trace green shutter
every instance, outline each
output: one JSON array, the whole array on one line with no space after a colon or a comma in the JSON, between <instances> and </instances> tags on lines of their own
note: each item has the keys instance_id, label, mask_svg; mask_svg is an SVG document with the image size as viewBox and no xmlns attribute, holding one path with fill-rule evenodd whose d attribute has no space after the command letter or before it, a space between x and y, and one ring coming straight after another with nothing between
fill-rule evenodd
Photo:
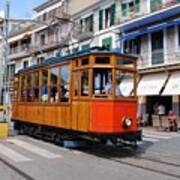
<instances>
[{"instance_id":1,"label":"green shutter","mask_svg":"<svg viewBox=\"0 0 180 180\"><path fill-rule=\"evenodd\" d=\"M103 10L100 10L99 13L99 30L102 30L103 28Z\"/></svg>"},{"instance_id":2,"label":"green shutter","mask_svg":"<svg viewBox=\"0 0 180 180\"><path fill-rule=\"evenodd\" d=\"M92 33L94 29L93 23L94 25L93 21L94 19L94 15L91 15L90 18L90 29L89 29Z\"/></svg>"},{"instance_id":3,"label":"green shutter","mask_svg":"<svg viewBox=\"0 0 180 180\"><path fill-rule=\"evenodd\" d=\"M102 40L102 46L108 48L108 49L112 49L112 37L109 37Z\"/></svg>"},{"instance_id":4,"label":"green shutter","mask_svg":"<svg viewBox=\"0 0 180 180\"><path fill-rule=\"evenodd\" d=\"M153 12L161 8L162 6L162 0L151 0L151 12Z\"/></svg>"},{"instance_id":5,"label":"green shutter","mask_svg":"<svg viewBox=\"0 0 180 180\"><path fill-rule=\"evenodd\" d=\"M113 26L115 23L116 9L116 7L114 3L111 7L111 13L110 22L110 26Z\"/></svg>"},{"instance_id":6,"label":"green shutter","mask_svg":"<svg viewBox=\"0 0 180 180\"><path fill-rule=\"evenodd\" d=\"M140 10L140 0L135 0L135 8L136 12L139 12Z\"/></svg>"},{"instance_id":7,"label":"green shutter","mask_svg":"<svg viewBox=\"0 0 180 180\"><path fill-rule=\"evenodd\" d=\"M83 19L80 19L80 30L82 33L83 29Z\"/></svg>"},{"instance_id":8,"label":"green shutter","mask_svg":"<svg viewBox=\"0 0 180 180\"><path fill-rule=\"evenodd\" d=\"M123 17L127 16L127 4L123 3L121 6L122 16L125 16Z\"/></svg>"},{"instance_id":9,"label":"green shutter","mask_svg":"<svg viewBox=\"0 0 180 180\"><path fill-rule=\"evenodd\" d=\"M90 44L85 44L81 46L81 50L84 50L90 48Z\"/></svg>"}]
</instances>

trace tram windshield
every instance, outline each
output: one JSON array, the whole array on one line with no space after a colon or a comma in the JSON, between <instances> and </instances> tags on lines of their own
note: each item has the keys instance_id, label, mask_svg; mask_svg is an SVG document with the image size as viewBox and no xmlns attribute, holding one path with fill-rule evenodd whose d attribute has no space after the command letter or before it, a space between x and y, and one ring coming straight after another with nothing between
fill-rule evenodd
<instances>
[{"instance_id":1,"label":"tram windshield","mask_svg":"<svg viewBox=\"0 0 180 180\"><path fill-rule=\"evenodd\" d=\"M134 96L134 75L133 73L118 71L116 71L116 77L115 75L116 80L115 85L115 93L116 97L130 97Z\"/></svg>"},{"instance_id":2,"label":"tram windshield","mask_svg":"<svg viewBox=\"0 0 180 180\"><path fill-rule=\"evenodd\" d=\"M94 87L93 90L95 95L112 94L112 71L111 69L97 68L95 69L94 70L94 75L93 79L94 85L93 83Z\"/></svg>"}]
</instances>

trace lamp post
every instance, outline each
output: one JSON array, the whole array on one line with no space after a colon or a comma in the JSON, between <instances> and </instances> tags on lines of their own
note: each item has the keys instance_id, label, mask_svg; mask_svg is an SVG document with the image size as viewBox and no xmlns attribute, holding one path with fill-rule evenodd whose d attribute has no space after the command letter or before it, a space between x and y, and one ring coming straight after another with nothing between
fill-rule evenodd
<instances>
[{"instance_id":1,"label":"lamp post","mask_svg":"<svg viewBox=\"0 0 180 180\"><path fill-rule=\"evenodd\" d=\"M3 20L3 86L4 90L3 99L3 104L5 108L4 111L4 120L9 123L10 123L11 119L11 103L9 91L9 75L8 64L9 46L8 41L9 23L9 10L10 4L9 0L6 0L5 16Z\"/></svg>"}]
</instances>

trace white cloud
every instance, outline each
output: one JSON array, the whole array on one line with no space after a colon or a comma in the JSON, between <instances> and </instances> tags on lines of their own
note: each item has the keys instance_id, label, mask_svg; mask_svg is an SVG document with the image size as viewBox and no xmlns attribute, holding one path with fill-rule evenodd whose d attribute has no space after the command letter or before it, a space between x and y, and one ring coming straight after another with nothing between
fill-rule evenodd
<instances>
[{"instance_id":1,"label":"white cloud","mask_svg":"<svg viewBox=\"0 0 180 180\"><path fill-rule=\"evenodd\" d=\"M0 18L4 18L4 14L5 14L3 10L0 10Z\"/></svg>"}]
</instances>

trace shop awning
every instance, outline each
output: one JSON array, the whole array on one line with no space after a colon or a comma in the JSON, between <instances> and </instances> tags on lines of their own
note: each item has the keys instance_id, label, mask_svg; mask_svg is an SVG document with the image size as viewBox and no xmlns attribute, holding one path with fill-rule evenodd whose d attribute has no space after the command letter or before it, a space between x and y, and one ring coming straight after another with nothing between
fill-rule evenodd
<instances>
[{"instance_id":1,"label":"shop awning","mask_svg":"<svg viewBox=\"0 0 180 180\"><path fill-rule=\"evenodd\" d=\"M157 73L155 74L144 75L140 81L139 85L138 83L137 94L139 96L144 96L159 95L162 88L165 84L166 79L167 81L168 75L164 73Z\"/></svg>"},{"instance_id":2,"label":"shop awning","mask_svg":"<svg viewBox=\"0 0 180 180\"><path fill-rule=\"evenodd\" d=\"M168 82L162 94L163 95L180 95L180 71L177 71L172 73Z\"/></svg>"},{"instance_id":3,"label":"shop awning","mask_svg":"<svg viewBox=\"0 0 180 180\"><path fill-rule=\"evenodd\" d=\"M161 30L165 29L178 25L180 25L180 19L176 19L174 20L169 22L163 23L156 25L151 26L146 28L142 30L132 32L127 34L121 35L120 40L130 40L135 38L139 36L145 35L151 33Z\"/></svg>"}]
</instances>

